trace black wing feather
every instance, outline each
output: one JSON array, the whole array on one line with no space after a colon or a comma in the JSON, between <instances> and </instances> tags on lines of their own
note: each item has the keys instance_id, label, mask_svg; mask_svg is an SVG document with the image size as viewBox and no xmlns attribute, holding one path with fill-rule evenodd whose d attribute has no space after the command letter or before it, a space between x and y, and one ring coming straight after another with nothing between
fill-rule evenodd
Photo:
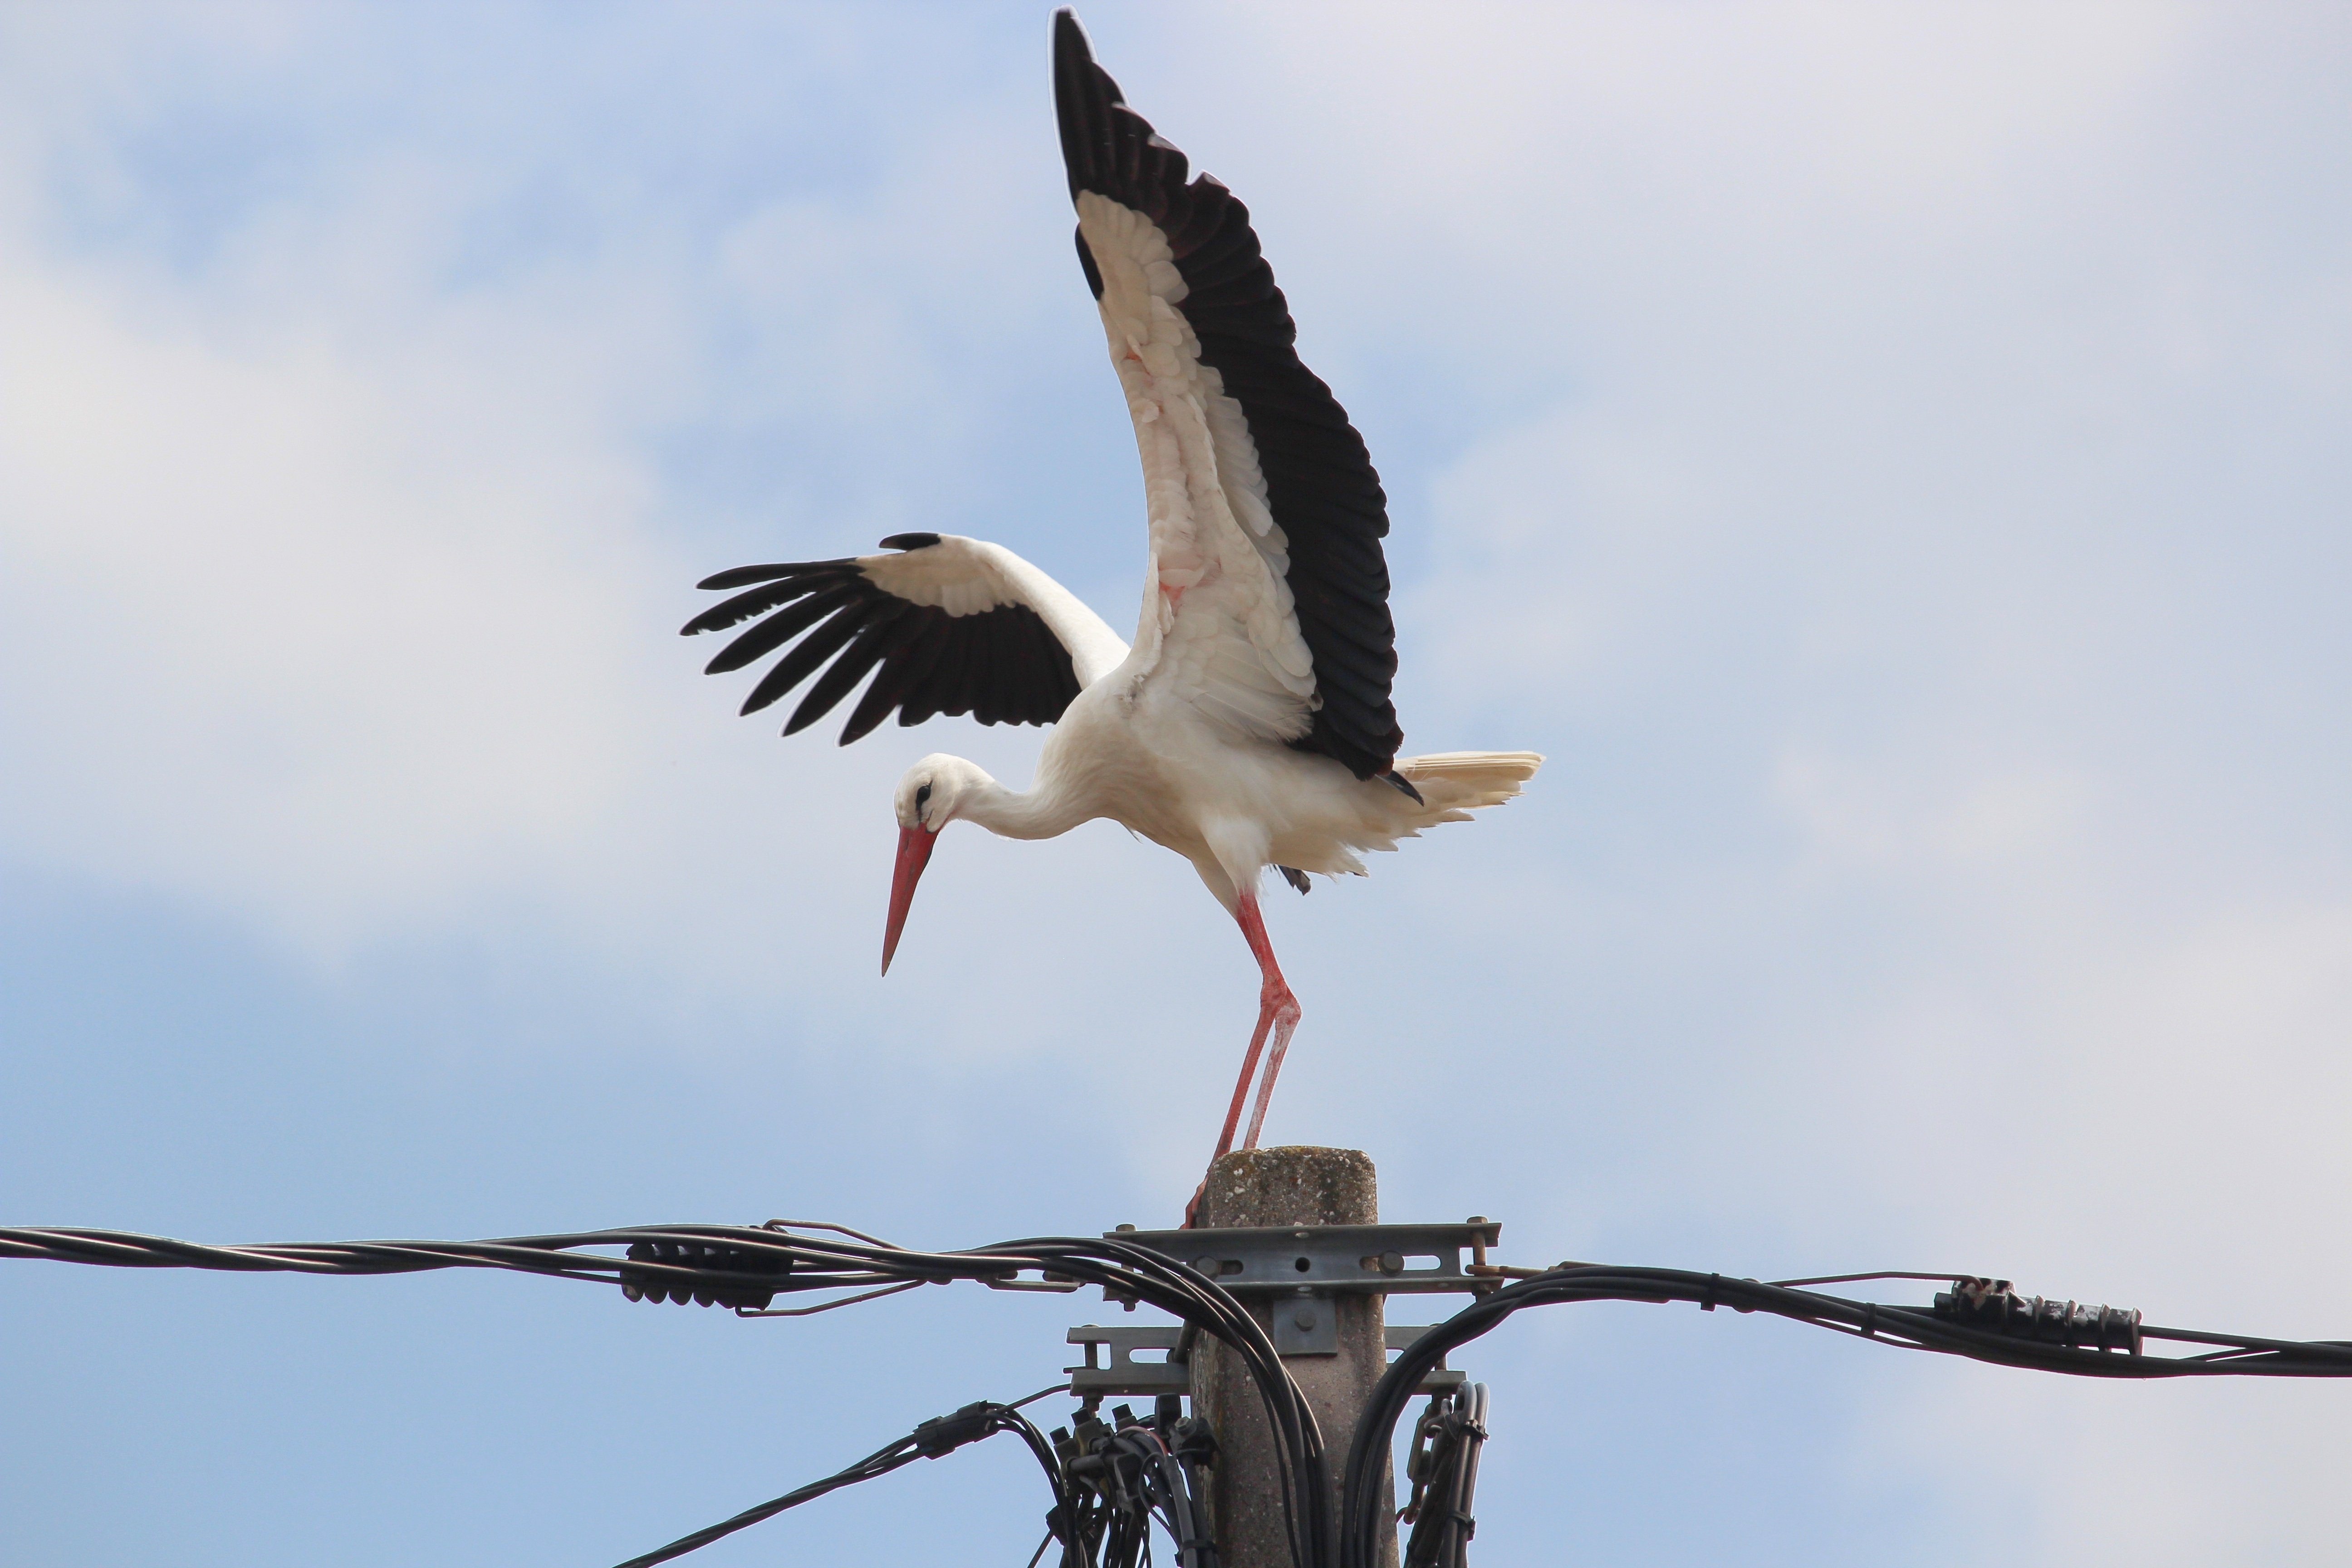
<instances>
[{"instance_id":1,"label":"black wing feather","mask_svg":"<svg viewBox=\"0 0 2352 1568\"><path fill-rule=\"evenodd\" d=\"M841 743L845 745L867 734L901 704L917 682L928 674L946 643L946 625L924 616L901 620L900 626L914 628L906 647L886 656L882 668L852 713L842 733Z\"/></svg>"},{"instance_id":2,"label":"black wing feather","mask_svg":"<svg viewBox=\"0 0 2352 1568\"><path fill-rule=\"evenodd\" d=\"M753 616L764 616L733 639L706 668L710 674L737 670L794 643L753 687L741 710L746 714L768 708L824 667L782 731L793 734L833 710L871 670L874 682L853 710L840 738L844 745L870 732L896 708L903 726L940 714L971 714L983 722L1052 723L1081 690L1073 659L1034 610L1013 604L959 617L899 597L882 588L854 559L740 567L706 578L699 586L711 590L749 589L698 615L681 629L684 635L723 629ZM885 548L913 550L939 545L938 534L910 532L883 541Z\"/></svg>"},{"instance_id":3,"label":"black wing feather","mask_svg":"<svg viewBox=\"0 0 2352 1568\"><path fill-rule=\"evenodd\" d=\"M866 619L854 642L819 676L782 731L787 735L798 732L834 709L882 658L910 606L902 602L879 608Z\"/></svg>"},{"instance_id":4,"label":"black wing feather","mask_svg":"<svg viewBox=\"0 0 2352 1568\"><path fill-rule=\"evenodd\" d=\"M835 583L826 589L800 600L746 631L715 656L705 668L705 674L725 674L751 664L857 598L856 586L851 583ZM685 635L702 629L690 622Z\"/></svg>"},{"instance_id":5,"label":"black wing feather","mask_svg":"<svg viewBox=\"0 0 2352 1568\"><path fill-rule=\"evenodd\" d=\"M744 715L762 710L781 699L839 650L860 628L862 606L853 602L796 643L756 684L740 711Z\"/></svg>"},{"instance_id":6,"label":"black wing feather","mask_svg":"<svg viewBox=\"0 0 2352 1568\"><path fill-rule=\"evenodd\" d=\"M835 579L829 576L813 574L753 587L700 614L688 624L691 632L721 630L823 588Z\"/></svg>"},{"instance_id":7,"label":"black wing feather","mask_svg":"<svg viewBox=\"0 0 2352 1568\"><path fill-rule=\"evenodd\" d=\"M1300 628L1315 664L1319 700L1310 732L1293 744L1332 756L1364 778L1386 773L1403 742L1391 699L1396 654L1382 540L1387 531L1386 500L1367 448L1328 386L1300 362L1295 351L1296 325L1260 248L1244 205L1210 175L1189 179L1187 160L1126 104L1115 81L1095 63L1083 30L1066 9L1055 14L1054 70L1058 126L1071 195L1091 190L1144 215L1162 230L1189 292L1178 305L1201 344L1201 356L1240 405L1255 443L1273 515L1288 541L1288 584L1300 608ZM1100 296L1101 275L1081 236L1077 247L1091 289Z\"/></svg>"},{"instance_id":8,"label":"black wing feather","mask_svg":"<svg viewBox=\"0 0 2352 1568\"><path fill-rule=\"evenodd\" d=\"M713 574L700 581L696 586L705 590L722 590L797 575L827 575L855 570L855 561L849 558L838 558L832 560L810 563L779 563L745 566Z\"/></svg>"},{"instance_id":9,"label":"black wing feather","mask_svg":"<svg viewBox=\"0 0 2352 1568\"><path fill-rule=\"evenodd\" d=\"M973 719L989 725L1000 721L1001 714L997 705L998 665L1003 662L1008 638L989 637L984 639L975 637L962 672L964 700Z\"/></svg>"}]
</instances>

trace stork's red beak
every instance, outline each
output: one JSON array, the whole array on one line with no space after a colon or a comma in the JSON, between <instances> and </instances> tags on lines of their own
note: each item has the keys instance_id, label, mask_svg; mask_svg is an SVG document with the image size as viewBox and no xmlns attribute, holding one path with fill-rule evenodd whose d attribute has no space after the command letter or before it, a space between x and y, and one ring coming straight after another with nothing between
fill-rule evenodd
<instances>
[{"instance_id":1,"label":"stork's red beak","mask_svg":"<svg viewBox=\"0 0 2352 1568\"><path fill-rule=\"evenodd\" d=\"M881 972L887 975L919 881L938 841L936 833L919 826L902 829L897 855L893 886L890 897Z\"/></svg>"}]
</instances>

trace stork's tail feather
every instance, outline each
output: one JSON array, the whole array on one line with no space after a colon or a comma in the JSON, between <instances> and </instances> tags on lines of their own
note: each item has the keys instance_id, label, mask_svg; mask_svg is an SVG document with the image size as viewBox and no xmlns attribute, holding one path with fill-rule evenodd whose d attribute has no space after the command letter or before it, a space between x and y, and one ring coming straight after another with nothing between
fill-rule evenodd
<instances>
[{"instance_id":1,"label":"stork's tail feather","mask_svg":"<svg viewBox=\"0 0 2352 1568\"><path fill-rule=\"evenodd\" d=\"M1397 761L1394 770L1415 785L1426 803L1424 812L1418 815L1421 825L1468 819L1469 810L1499 805L1519 794L1521 785L1535 775L1545 758L1531 752L1478 752L1441 753Z\"/></svg>"}]
</instances>

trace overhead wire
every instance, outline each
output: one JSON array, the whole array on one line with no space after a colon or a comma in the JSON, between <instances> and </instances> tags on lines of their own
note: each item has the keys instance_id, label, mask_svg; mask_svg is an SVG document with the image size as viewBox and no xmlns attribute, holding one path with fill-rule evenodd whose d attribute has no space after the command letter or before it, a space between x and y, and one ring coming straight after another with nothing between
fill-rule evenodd
<instances>
[{"instance_id":1,"label":"overhead wire","mask_svg":"<svg viewBox=\"0 0 2352 1568\"><path fill-rule=\"evenodd\" d=\"M727 1306L746 1316L829 1309L929 1283L974 1282L999 1288L1065 1290L1097 1285L1112 1300L1152 1305L1226 1345L1254 1382L1272 1431L1276 1477L1292 1560L1300 1568L1370 1568L1380 1532L1381 1480L1394 1428L1421 1378L1450 1353L1528 1307L1599 1300L1694 1301L1703 1310L1763 1312L1895 1346L2073 1375L2134 1379L2206 1376L2352 1377L2352 1342L2278 1340L2147 1325L2137 1312L2018 1296L2005 1281L1906 1270L1767 1283L1694 1271L1578 1263L1519 1271L1414 1341L1377 1384L1342 1468L1339 1516L1332 1517L1324 1441L1312 1412L1261 1325L1231 1292L1185 1264L1120 1238L1034 1237L961 1251L929 1252L892 1246L840 1226L824 1226L846 1240L771 1227L674 1225L470 1241L373 1241L215 1247L105 1229L0 1226L0 1257L95 1265L365 1276L474 1267L614 1284L636 1300ZM1873 1279L1950 1280L1929 1307L1852 1300L1801 1287ZM906 1462L902 1441L765 1508L774 1511ZM772 1309L777 1296L832 1292L814 1309ZM2210 1347L2192 1355L2150 1354L2151 1342Z\"/></svg>"},{"instance_id":2,"label":"overhead wire","mask_svg":"<svg viewBox=\"0 0 2352 1568\"><path fill-rule=\"evenodd\" d=\"M1313 1413L1262 1326L1234 1296L1185 1264L1118 1238L1035 1237L954 1252L926 1252L877 1241L815 1237L780 1228L683 1224L455 1242L410 1240L208 1246L124 1232L73 1227L0 1227L0 1257L107 1266L367 1276L476 1267L616 1284L637 1300L725 1306L750 1316L770 1311L776 1296L813 1291L885 1292L891 1287L966 1280L1004 1289L1103 1289L1108 1297L1159 1308L1224 1343L1254 1382L1273 1434L1277 1489L1293 1560L1305 1568L1328 1563L1335 1537L1325 1444Z\"/></svg>"},{"instance_id":3,"label":"overhead wire","mask_svg":"<svg viewBox=\"0 0 2352 1568\"><path fill-rule=\"evenodd\" d=\"M1338 1558L1339 1568L1373 1568L1381 1537L1382 1487L1396 1424L1424 1376L1448 1355L1527 1308L1588 1301L1696 1302L1702 1309L1768 1313L1904 1348L2072 1375L2134 1379L2227 1375L2352 1377L2352 1341L2274 1341L2146 1325L2138 1312L2017 1297L2006 1282L1963 1276L1926 1276L1953 1285L1927 1307L1862 1302L1785 1285L1675 1269L1576 1264L1563 1266L1502 1286L1424 1332L1389 1366L1367 1403L1343 1468ZM2203 1356L2168 1356L2147 1353L2150 1340L2224 1347Z\"/></svg>"},{"instance_id":4,"label":"overhead wire","mask_svg":"<svg viewBox=\"0 0 2352 1568\"><path fill-rule=\"evenodd\" d=\"M1011 1405L979 1401L946 1416L929 1419L909 1433L837 1472L620 1563L616 1568L652 1568L842 1488L883 1476L923 1458L938 1458L968 1444L1007 1430L1020 1434L1044 1468L1055 1500L1049 1520L1074 1536L1075 1511L1057 1457L1033 1423L1019 1414L1020 1407L1065 1390L1067 1384L1057 1384ZM1085 1560L1065 1556L1075 1566ZM1056 1532L1049 1527L1049 1542Z\"/></svg>"}]
</instances>

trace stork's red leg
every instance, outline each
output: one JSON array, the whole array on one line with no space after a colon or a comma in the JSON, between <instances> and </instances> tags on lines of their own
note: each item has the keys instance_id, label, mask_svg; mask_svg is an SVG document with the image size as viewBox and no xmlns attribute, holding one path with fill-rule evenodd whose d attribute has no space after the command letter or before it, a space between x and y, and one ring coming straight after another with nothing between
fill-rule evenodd
<instances>
[{"instance_id":1,"label":"stork's red leg","mask_svg":"<svg viewBox=\"0 0 2352 1568\"><path fill-rule=\"evenodd\" d=\"M1264 1006L1262 987L1262 1006L1260 1018L1247 1050L1212 1163L1231 1150L1242 1110L1269 1030L1270 1016Z\"/></svg>"},{"instance_id":2,"label":"stork's red leg","mask_svg":"<svg viewBox=\"0 0 2352 1568\"><path fill-rule=\"evenodd\" d=\"M1219 1155L1229 1150L1243 1102L1263 1050L1270 1040L1272 1047L1258 1090L1244 1148L1256 1147L1273 1088L1290 1038L1301 1016L1299 1005L1281 973L1266 933L1254 892L1247 892L1241 899L1235 916L1262 970L1260 1015L1220 1140Z\"/></svg>"},{"instance_id":3,"label":"stork's red leg","mask_svg":"<svg viewBox=\"0 0 2352 1568\"><path fill-rule=\"evenodd\" d=\"M1235 916L1262 969L1261 1012L1238 1079L1212 1163L1232 1149L1241 1113L1269 1036L1275 1047L1260 1087L1244 1148L1255 1148L1276 1075L1301 1014L1296 999L1282 976L1265 930L1254 892L1243 893ZM1198 1205L1205 1190L1205 1182L1187 1205L1184 1224L1189 1227L1195 1223Z\"/></svg>"}]
</instances>

